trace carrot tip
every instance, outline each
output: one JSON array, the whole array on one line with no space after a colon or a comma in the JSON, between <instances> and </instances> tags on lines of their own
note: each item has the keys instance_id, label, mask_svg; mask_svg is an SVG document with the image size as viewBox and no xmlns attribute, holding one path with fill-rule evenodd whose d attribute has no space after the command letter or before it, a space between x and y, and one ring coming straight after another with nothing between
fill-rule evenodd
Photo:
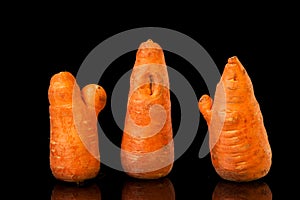
<instances>
[{"instance_id":1,"label":"carrot tip","mask_svg":"<svg viewBox=\"0 0 300 200\"><path fill-rule=\"evenodd\" d=\"M158 43L154 42L150 39L147 40L147 41L140 44L139 49L148 48L162 49L161 48L161 47Z\"/></svg>"},{"instance_id":2,"label":"carrot tip","mask_svg":"<svg viewBox=\"0 0 300 200\"><path fill-rule=\"evenodd\" d=\"M209 96L205 94L204 96L203 94L199 100L199 102L206 101L210 98Z\"/></svg>"},{"instance_id":3,"label":"carrot tip","mask_svg":"<svg viewBox=\"0 0 300 200\"><path fill-rule=\"evenodd\" d=\"M234 64L239 62L237 56L233 56L229 58L228 61L229 64Z\"/></svg>"},{"instance_id":4,"label":"carrot tip","mask_svg":"<svg viewBox=\"0 0 300 200\"><path fill-rule=\"evenodd\" d=\"M51 83L57 82L62 83L75 81L75 79L71 73L69 72L60 72L56 74L55 74L52 76L50 82L51 80L50 84Z\"/></svg>"}]
</instances>

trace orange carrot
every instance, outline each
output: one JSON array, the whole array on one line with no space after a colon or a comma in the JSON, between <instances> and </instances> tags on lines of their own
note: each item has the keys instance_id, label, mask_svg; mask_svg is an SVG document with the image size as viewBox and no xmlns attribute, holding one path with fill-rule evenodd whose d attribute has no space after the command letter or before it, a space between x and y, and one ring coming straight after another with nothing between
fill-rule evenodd
<instances>
[{"instance_id":1,"label":"orange carrot","mask_svg":"<svg viewBox=\"0 0 300 200\"><path fill-rule=\"evenodd\" d=\"M252 200L250 199L257 200L272 200L272 192L268 185L266 183L258 181L245 182L241 183L225 181L220 181L216 186L213 192L212 196L212 200L220 200L227 199L236 200L247 199Z\"/></svg>"},{"instance_id":2,"label":"orange carrot","mask_svg":"<svg viewBox=\"0 0 300 200\"><path fill-rule=\"evenodd\" d=\"M206 121L209 129L209 134L210 152L213 166L218 174L224 179L235 181L250 181L263 177L269 172L271 165L271 160L272 154L260 107L255 97L252 82L245 69L236 56L229 58L224 70L220 81L217 86L213 101L208 95L203 95L199 100L198 106Z\"/></svg>"},{"instance_id":3,"label":"orange carrot","mask_svg":"<svg viewBox=\"0 0 300 200\"><path fill-rule=\"evenodd\" d=\"M153 200L175 200L175 191L172 182L167 178L161 178L163 179L151 180L131 180L127 181L122 189L122 200L138 200L142 199Z\"/></svg>"},{"instance_id":4,"label":"orange carrot","mask_svg":"<svg viewBox=\"0 0 300 200\"><path fill-rule=\"evenodd\" d=\"M88 185L77 187L79 186L74 185L60 184L56 184L52 190L51 196L51 200L101 200L101 192L99 187L95 183L93 184Z\"/></svg>"},{"instance_id":5,"label":"orange carrot","mask_svg":"<svg viewBox=\"0 0 300 200\"><path fill-rule=\"evenodd\" d=\"M94 178L98 173L100 169L100 155L98 143L97 120L97 115L104 107L106 103L106 94L104 90L101 86L94 84L88 84L81 91L72 74L68 72L61 72L52 76L48 92L48 97L50 104L49 108L50 116L50 168L55 178L65 181L72 182L81 182L87 179Z\"/></svg>"},{"instance_id":6,"label":"orange carrot","mask_svg":"<svg viewBox=\"0 0 300 200\"><path fill-rule=\"evenodd\" d=\"M171 107L169 85L169 80L163 51L159 44L149 40L140 45L136 55L136 59L131 76L130 83L130 88L127 105L127 110L123 135L121 145L121 161L124 171L129 175L133 177L145 179L153 179L165 176L171 171L174 159L174 149L171 116Z\"/></svg>"}]
</instances>

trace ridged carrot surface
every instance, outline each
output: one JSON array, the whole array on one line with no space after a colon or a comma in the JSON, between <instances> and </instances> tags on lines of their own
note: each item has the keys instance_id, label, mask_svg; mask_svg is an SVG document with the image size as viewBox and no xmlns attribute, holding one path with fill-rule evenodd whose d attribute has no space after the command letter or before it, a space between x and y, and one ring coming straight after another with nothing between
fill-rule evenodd
<instances>
[{"instance_id":1,"label":"ridged carrot surface","mask_svg":"<svg viewBox=\"0 0 300 200\"><path fill-rule=\"evenodd\" d=\"M130 88L127 105L127 110L121 146L121 161L124 171L131 176L144 179L153 179L165 176L171 171L174 159L174 149L172 128L171 115L171 106L168 74L163 51L159 45L151 40L141 43L136 54L136 58L130 80Z\"/></svg>"},{"instance_id":2,"label":"ridged carrot surface","mask_svg":"<svg viewBox=\"0 0 300 200\"><path fill-rule=\"evenodd\" d=\"M272 153L259 104L256 99L252 83L244 67L236 56L229 58L222 75L221 79L216 88L214 100L206 94L200 98L198 106L206 121L209 128L209 136L210 150L212 163L217 173L224 179L235 181L251 181L265 176L270 171Z\"/></svg>"},{"instance_id":3,"label":"ridged carrot surface","mask_svg":"<svg viewBox=\"0 0 300 200\"><path fill-rule=\"evenodd\" d=\"M50 116L50 168L55 178L65 181L72 182L79 182L96 177L100 169L100 155L98 142L97 121L97 115L104 107L106 103L106 94L104 90L101 86L94 84L86 85L81 91L75 79L71 73L67 72L59 72L51 77L50 84L48 91L48 96L50 104L49 108Z\"/></svg>"}]
</instances>

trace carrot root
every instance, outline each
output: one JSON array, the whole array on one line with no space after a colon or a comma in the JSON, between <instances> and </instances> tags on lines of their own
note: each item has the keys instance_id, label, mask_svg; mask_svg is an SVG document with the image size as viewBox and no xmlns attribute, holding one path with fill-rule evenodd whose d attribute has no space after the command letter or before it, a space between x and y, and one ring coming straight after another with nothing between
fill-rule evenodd
<instances>
[{"instance_id":1,"label":"carrot root","mask_svg":"<svg viewBox=\"0 0 300 200\"><path fill-rule=\"evenodd\" d=\"M124 129L121 146L121 161L124 171L130 176L143 179L154 179L166 176L172 169L174 158L174 149L171 118L171 107L168 75L164 57L163 51L159 45L151 40L149 40L141 44L137 52L135 64L130 79L130 89L128 97L127 110Z\"/></svg>"},{"instance_id":2,"label":"carrot root","mask_svg":"<svg viewBox=\"0 0 300 200\"><path fill-rule=\"evenodd\" d=\"M263 177L269 172L271 165L272 151L268 139L267 133L264 125L263 118L259 105L255 97L252 82L245 69L236 56L229 58L224 70L220 81L217 85L213 103L209 95L203 95L200 99L198 105L200 111L206 120L209 130L209 143L212 163L217 173L224 179L241 182L255 180Z\"/></svg>"},{"instance_id":3,"label":"carrot root","mask_svg":"<svg viewBox=\"0 0 300 200\"><path fill-rule=\"evenodd\" d=\"M51 78L48 92L48 96L50 104L49 108L50 118L50 168L55 178L65 181L72 182L81 182L87 179L94 178L98 173L100 169L100 155L98 142L97 121L97 115L104 108L106 101L106 94L103 88L95 84L89 84L81 91L72 74L68 72L61 72L56 74Z\"/></svg>"}]
</instances>

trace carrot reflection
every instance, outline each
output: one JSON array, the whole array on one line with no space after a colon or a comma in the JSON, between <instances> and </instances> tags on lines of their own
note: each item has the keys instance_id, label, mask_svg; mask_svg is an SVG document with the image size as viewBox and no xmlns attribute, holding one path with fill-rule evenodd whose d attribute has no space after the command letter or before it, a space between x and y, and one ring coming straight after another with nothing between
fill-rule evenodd
<instances>
[{"instance_id":1,"label":"carrot reflection","mask_svg":"<svg viewBox=\"0 0 300 200\"><path fill-rule=\"evenodd\" d=\"M271 190L268 185L264 182L260 181L242 182L243 183L226 181L221 180L216 186L213 192L212 196L212 200L230 199L235 200L245 199L246 200L271 200L272 198L272 194Z\"/></svg>"},{"instance_id":2,"label":"carrot reflection","mask_svg":"<svg viewBox=\"0 0 300 200\"><path fill-rule=\"evenodd\" d=\"M163 179L151 180L131 179L125 182L125 185L123 186L122 193L122 200L136 200L140 199L151 200L175 200L175 191L172 182L167 178L161 178Z\"/></svg>"},{"instance_id":3,"label":"carrot reflection","mask_svg":"<svg viewBox=\"0 0 300 200\"><path fill-rule=\"evenodd\" d=\"M101 195L100 188L95 184L94 184L79 186L71 184L66 184L60 183L55 185L52 191L51 198L51 200L101 200Z\"/></svg>"}]
</instances>

